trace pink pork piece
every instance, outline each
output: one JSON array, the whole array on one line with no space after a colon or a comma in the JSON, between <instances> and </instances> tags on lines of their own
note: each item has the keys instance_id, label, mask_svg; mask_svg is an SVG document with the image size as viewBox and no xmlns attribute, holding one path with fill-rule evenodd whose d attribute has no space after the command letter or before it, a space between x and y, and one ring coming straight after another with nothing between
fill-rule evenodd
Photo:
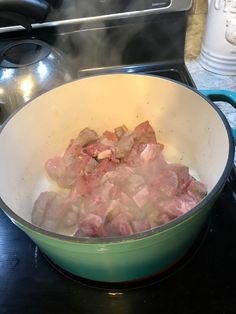
<instances>
[{"instance_id":1,"label":"pink pork piece","mask_svg":"<svg viewBox=\"0 0 236 314\"><path fill-rule=\"evenodd\" d=\"M193 177L188 187L187 188L187 193L191 196L196 199L197 203L198 202L204 198L207 194L207 190L205 185L201 182L200 182L195 179Z\"/></svg>"},{"instance_id":2,"label":"pink pork piece","mask_svg":"<svg viewBox=\"0 0 236 314\"><path fill-rule=\"evenodd\" d=\"M105 225L105 229L107 236L125 236L130 235L134 233L131 222L128 216L124 213L118 213L109 223Z\"/></svg>"},{"instance_id":3,"label":"pink pork piece","mask_svg":"<svg viewBox=\"0 0 236 314\"><path fill-rule=\"evenodd\" d=\"M79 208L83 208L81 203L74 203L70 201L67 197L51 191L52 192L44 192L40 194L34 205L32 212L32 222L36 225L47 230L68 235L73 235L78 228Z\"/></svg>"},{"instance_id":4,"label":"pink pork piece","mask_svg":"<svg viewBox=\"0 0 236 314\"><path fill-rule=\"evenodd\" d=\"M124 125L115 128L114 132L105 131L100 138L94 130L87 128L81 131L76 139L71 140L63 155L49 159L45 165L46 170L50 177L61 187L66 188L64 194L51 191L41 193L34 205L32 213L32 222L41 227L59 233L83 237L126 236L147 230L170 221L184 214L199 203L207 193L205 185L194 178L190 175L188 167L178 164L168 164L164 158L162 152L165 146L157 142L155 133L149 122L146 121L138 125L131 133Z\"/></svg>"},{"instance_id":5,"label":"pink pork piece","mask_svg":"<svg viewBox=\"0 0 236 314\"><path fill-rule=\"evenodd\" d=\"M137 220L132 223L132 228L133 226L134 233L137 233L145 231L151 229L151 225L147 219L143 219L145 220Z\"/></svg>"},{"instance_id":6,"label":"pink pork piece","mask_svg":"<svg viewBox=\"0 0 236 314\"><path fill-rule=\"evenodd\" d=\"M86 154L82 153L70 160L66 158L62 157L63 158L57 157L48 160L45 165L48 174L51 178L57 182L60 187L67 188L73 187L76 182L78 177L84 174L91 173L95 169L97 165L97 161L93 158Z\"/></svg>"},{"instance_id":7,"label":"pink pork piece","mask_svg":"<svg viewBox=\"0 0 236 314\"><path fill-rule=\"evenodd\" d=\"M118 138L120 138L127 133L128 133L128 128L124 125L121 126L116 128L115 129L115 133Z\"/></svg>"},{"instance_id":8,"label":"pink pork piece","mask_svg":"<svg viewBox=\"0 0 236 314\"><path fill-rule=\"evenodd\" d=\"M181 195L181 194L186 192L186 190L192 179L192 178L189 173L189 168L183 165L177 164L170 164L169 167L169 169L176 173L178 180L177 194Z\"/></svg>"},{"instance_id":9,"label":"pink pork piece","mask_svg":"<svg viewBox=\"0 0 236 314\"><path fill-rule=\"evenodd\" d=\"M51 178L57 182L59 186L67 188L73 186L76 181L77 176L82 174L84 172L90 172L97 164L96 160L91 157L83 152L83 146L92 142L96 141L98 138L96 132L90 129L86 128L80 132L78 137L74 140L71 140L62 157L57 156L49 160L45 163L45 167L48 174Z\"/></svg>"},{"instance_id":10,"label":"pink pork piece","mask_svg":"<svg viewBox=\"0 0 236 314\"><path fill-rule=\"evenodd\" d=\"M136 143L143 143L152 144L150 143L156 144L157 142L155 133L153 129L149 123L149 121L146 121L136 126L133 133L135 140Z\"/></svg>"},{"instance_id":11,"label":"pink pork piece","mask_svg":"<svg viewBox=\"0 0 236 314\"><path fill-rule=\"evenodd\" d=\"M90 156L95 158L100 159L110 158L112 154L112 148L110 146L106 145L103 144L98 142L99 143L94 143L89 145L84 149L86 153ZM105 151L105 155L104 153Z\"/></svg>"},{"instance_id":12,"label":"pink pork piece","mask_svg":"<svg viewBox=\"0 0 236 314\"><path fill-rule=\"evenodd\" d=\"M110 141L111 141L115 142L119 140L119 138L117 134L109 131L105 131L103 134L103 137L109 140Z\"/></svg>"},{"instance_id":13,"label":"pink pork piece","mask_svg":"<svg viewBox=\"0 0 236 314\"><path fill-rule=\"evenodd\" d=\"M103 224L103 219L99 216L92 213L90 213L84 218L80 220L79 227L78 231L74 234L77 236L96 237L102 236L104 235Z\"/></svg>"},{"instance_id":14,"label":"pink pork piece","mask_svg":"<svg viewBox=\"0 0 236 314\"><path fill-rule=\"evenodd\" d=\"M151 184L152 190L152 194L158 196L162 198L173 198L177 194L179 181L178 183L178 178L175 172L170 170L167 168L164 170L159 174L157 174Z\"/></svg>"},{"instance_id":15,"label":"pink pork piece","mask_svg":"<svg viewBox=\"0 0 236 314\"><path fill-rule=\"evenodd\" d=\"M98 137L97 133L93 130L89 128L85 128L80 132L78 136L75 140L75 144L81 147L83 147L98 140Z\"/></svg>"}]
</instances>

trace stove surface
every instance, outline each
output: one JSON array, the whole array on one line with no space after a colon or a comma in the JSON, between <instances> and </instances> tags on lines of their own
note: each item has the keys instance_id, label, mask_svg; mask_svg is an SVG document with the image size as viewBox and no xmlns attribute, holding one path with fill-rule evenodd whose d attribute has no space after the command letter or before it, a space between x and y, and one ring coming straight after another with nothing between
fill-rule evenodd
<instances>
[{"instance_id":1,"label":"stove surface","mask_svg":"<svg viewBox=\"0 0 236 314\"><path fill-rule=\"evenodd\" d=\"M132 73L150 75L166 78L180 82L192 87L196 86L189 73L184 62L178 61L173 62L175 63L165 62L159 63L157 64L153 63L119 67L104 67L92 69L86 69L78 71L77 76L82 77L92 75L106 74L117 73Z\"/></svg>"},{"instance_id":2,"label":"stove surface","mask_svg":"<svg viewBox=\"0 0 236 314\"><path fill-rule=\"evenodd\" d=\"M102 313L151 313L155 312L166 313L196 314L203 313L236 314L236 273L235 269L236 261L236 215L235 210L236 200L232 188L236 180L232 178L226 184L221 194L213 208L209 219L200 236L194 246L182 260L166 272L143 281L123 285L103 284L86 280L72 276L59 269L43 256L40 251L30 239L14 225L10 221L0 209L0 314L25 313ZM175 65L157 67L156 65L120 68L119 71L143 73L154 75L166 76L170 78L194 86L193 82L183 63L179 63Z\"/></svg>"}]
</instances>

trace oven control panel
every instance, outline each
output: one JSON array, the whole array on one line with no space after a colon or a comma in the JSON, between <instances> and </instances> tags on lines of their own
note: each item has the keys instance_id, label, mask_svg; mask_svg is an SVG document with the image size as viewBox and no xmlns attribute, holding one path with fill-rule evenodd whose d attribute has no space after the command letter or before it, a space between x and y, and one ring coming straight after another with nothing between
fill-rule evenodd
<instances>
[{"instance_id":1,"label":"oven control panel","mask_svg":"<svg viewBox=\"0 0 236 314\"><path fill-rule=\"evenodd\" d=\"M21 25L17 24L16 14L12 14L12 19L8 11L6 16L2 15L5 12L0 12L0 33L11 31L21 30L22 26L32 24L33 28L49 27L53 26L54 27L68 25L83 24L83 26L87 23L100 22L123 19L144 17L149 15L172 12L185 11L189 10L192 6L193 0L88 0L56 0L58 1L47 0L50 5L50 9L48 15L42 23L32 23L32 17L24 15L24 20L20 23Z\"/></svg>"}]
</instances>

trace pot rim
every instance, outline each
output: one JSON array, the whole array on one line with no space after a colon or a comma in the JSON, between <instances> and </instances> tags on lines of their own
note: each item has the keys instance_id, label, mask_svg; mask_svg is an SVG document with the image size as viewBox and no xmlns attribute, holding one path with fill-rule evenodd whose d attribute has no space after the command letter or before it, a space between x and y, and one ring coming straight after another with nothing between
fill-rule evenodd
<instances>
[{"instance_id":1,"label":"pot rim","mask_svg":"<svg viewBox=\"0 0 236 314\"><path fill-rule=\"evenodd\" d=\"M94 77L113 76L122 75L151 77L160 80L169 81L174 84L179 85L192 91L201 97L217 112L225 126L227 133L229 144L229 151L227 161L223 173L211 191L206 195L204 199L189 211L165 224L132 235L126 236L102 237L93 238L91 237L76 237L58 234L41 228L27 221L19 216L11 209L7 205L0 196L0 206L9 217L21 225L32 231L54 239L66 241L71 243L90 244L108 244L141 239L166 231L187 220L208 205L210 199L214 199L214 197L223 187L228 177L233 166L234 158L234 142L230 126L226 118L219 108L208 98L195 88L184 84L184 83L176 81L172 79L156 76L149 74L135 73L110 73L108 74L102 74L79 78L70 82L59 86L53 89L61 88L65 85L74 83L78 81L88 79ZM3 130L11 119L22 109L36 98L36 97L27 102L8 117L1 126L0 131L0 135ZM51 90L45 93L45 94L51 91Z\"/></svg>"}]
</instances>

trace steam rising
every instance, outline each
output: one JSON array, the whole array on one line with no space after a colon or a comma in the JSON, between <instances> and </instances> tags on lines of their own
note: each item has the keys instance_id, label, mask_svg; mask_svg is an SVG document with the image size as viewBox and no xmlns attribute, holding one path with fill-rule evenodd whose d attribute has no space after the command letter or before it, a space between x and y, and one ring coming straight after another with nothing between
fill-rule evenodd
<instances>
[{"instance_id":1,"label":"steam rising","mask_svg":"<svg viewBox=\"0 0 236 314\"><path fill-rule=\"evenodd\" d=\"M110 14L120 13L131 12L150 9L153 2L145 0L67 0L61 4L60 10L54 9L54 15L53 20L66 20L67 26L57 28L57 33L55 37L56 42L50 42L55 46L65 53L66 57L70 60L74 73L74 78L81 74L81 70L86 71L100 68L120 66L152 63L161 64L161 62L183 60L184 56L184 42L186 27L186 15L180 13L174 12L174 14L154 14L148 15L142 14L137 17L114 18L110 19ZM166 1L156 1L153 5L156 10L156 4L165 6ZM81 17L81 21L77 20ZM97 19L91 17L97 17Z\"/></svg>"},{"instance_id":2,"label":"steam rising","mask_svg":"<svg viewBox=\"0 0 236 314\"><path fill-rule=\"evenodd\" d=\"M99 21L92 23L86 22L77 26L77 30L70 34L70 29L65 37L63 32L59 33L59 38L56 44L69 58L75 69L75 66L78 70L92 68L121 65L126 63L126 53L128 53L129 45L132 41L142 30L145 26L144 18L141 18L138 23L131 21L127 22L122 20L105 21ZM65 0L60 9L62 13L60 19L69 19L81 17L85 17L98 16L106 14L110 14L116 12L121 12L121 0L103 0L97 1L95 6L94 2L82 0L84 1L71 0L69 7ZM146 1L142 0L136 1L128 1L125 7L125 11L133 11L133 8L145 8ZM124 5L122 5L123 11L124 9Z\"/></svg>"}]
</instances>

